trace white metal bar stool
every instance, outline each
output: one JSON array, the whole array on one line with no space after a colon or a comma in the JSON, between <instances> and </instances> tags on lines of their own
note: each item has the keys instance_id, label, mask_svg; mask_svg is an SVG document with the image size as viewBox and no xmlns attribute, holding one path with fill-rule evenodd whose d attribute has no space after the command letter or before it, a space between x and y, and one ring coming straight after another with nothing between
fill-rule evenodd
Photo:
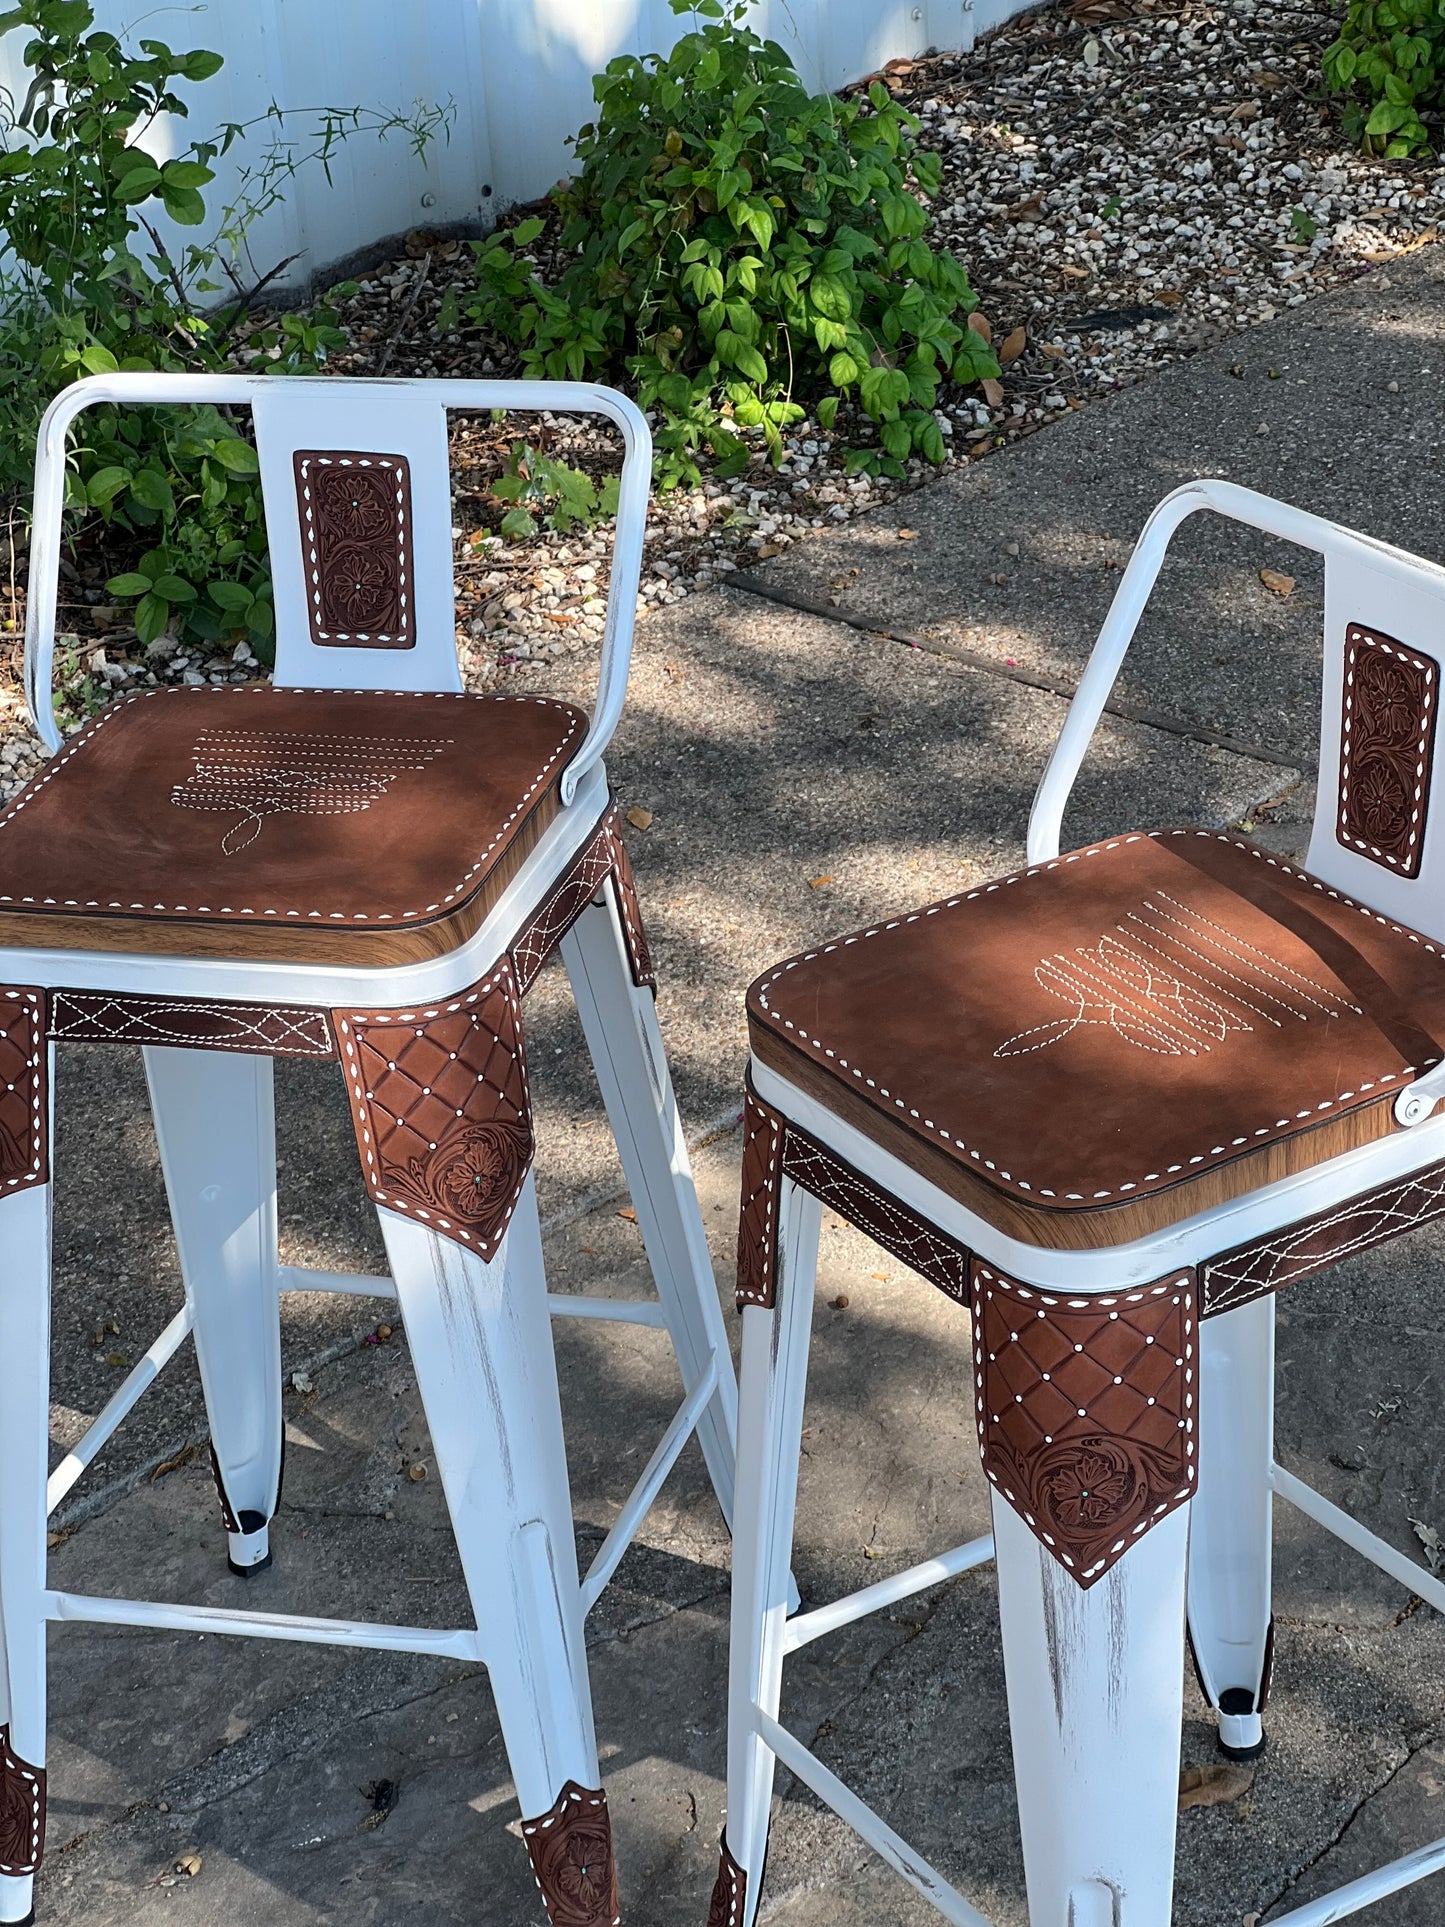
<instances>
[{"instance_id":1,"label":"white metal bar stool","mask_svg":"<svg viewBox=\"0 0 1445 1927\"><path fill-rule=\"evenodd\" d=\"M739 1257L743 1341L728 1741L728 1817L710 1927L751 1927L758 1908L775 1762L780 1759L955 1924L984 1918L777 1720L784 1656L821 1634L995 1556L1031 1927L1167 1927L1171 1917L1185 1628L1226 1752L1259 1750L1271 1667L1271 1501L1282 1496L1441 1610L1445 1584L1353 1522L1272 1459L1273 1295L1279 1287L1445 1212L1445 925L1445 791L1435 800L1445 570L1230 484L1204 481L1173 493L1153 515L1129 564L1036 798L1026 871L823 945L768 972L749 992L751 1057ZM1174 530L1204 507L1320 552L1326 568L1321 784L1306 872L1231 834L1184 829L1120 837L1059 857L1061 813ZM993 1535L789 1621L787 1589L820 1216L826 1203L971 1311L981 1458L992 1487ZM1278 1927L1323 1927L1445 1866L1445 1839L1282 1917Z\"/></svg>"},{"instance_id":2,"label":"white metal bar stool","mask_svg":"<svg viewBox=\"0 0 1445 1927\"><path fill-rule=\"evenodd\" d=\"M650 475L650 436L635 407L611 391L581 384L118 376L77 383L50 408L39 439L26 664L30 711L54 758L0 817L0 1622L0 1923L29 1919L45 1824L45 1622L88 1619L417 1651L481 1660L490 1672L538 1885L556 1927L602 1927L618 1918L617 1887L592 1723L582 1625L688 1437L697 1432L724 1514L731 1512L736 1393L715 1286L655 1016L648 952L601 759L624 702ZM73 1595L46 1589L46 1517L187 1334L196 1342L233 1571L263 1566L282 1476L279 1293L320 1287L399 1299L476 1624L446 1631ZM49 693L67 429L95 403L227 405L250 410L260 459L278 619L274 686L161 690L115 704L62 745ZM456 659L447 409L553 409L606 416L620 429L626 454L595 714L541 698L464 695ZM185 1283L186 1305L47 1484L50 1075L57 1043L100 1039L142 1044ZM544 960L561 946L657 1283L658 1303L547 1297L536 1208L521 1000ZM585 1578L578 1579L549 1312L665 1327L676 1353L686 1397ZM341 1059L365 1182L378 1207L391 1278L302 1273L278 1264L271 1059L285 1053Z\"/></svg>"}]
</instances>

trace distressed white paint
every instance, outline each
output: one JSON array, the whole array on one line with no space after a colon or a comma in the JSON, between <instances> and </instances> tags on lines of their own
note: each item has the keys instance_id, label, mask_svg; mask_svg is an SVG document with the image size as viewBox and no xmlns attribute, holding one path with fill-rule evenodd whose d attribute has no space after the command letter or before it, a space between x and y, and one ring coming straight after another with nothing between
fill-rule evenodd
<instances>
[{"instance_id":1,"label":"distressed white paint","mask_svg":"<svg viewBox=\"0 0 1445 1927\"><path fill-rule=\"evenodd\" d=\"M200 5L164 12L141 29L178 49L207 47L225 55L226 65L212 81L178 90L191 104L190 120L157 126L143 144L165 158L226 123L263 117L273 100L286 109L363 106L404 111L418 100L456 106L451 135L417 159L402 136L350 139L333 160L330 183L320 167L308 166L253 235L253 251L262 272L289 254L302 255L280 284L298 288L359 250L411 229L456 223L486 227L508 206L536 198L569 169L567 137L592 117L592 76L621 53L663 52L690 22L675 18L664 0L438 0L402 7L389 0L202 0ZM880 67L890 58L971 45L974 37L1022 10L1019 0L754 0L757 29L787 46L808 86L829 91ZM29 78L22 64L25 33L0 40L0 86L22 100ZM98 26L120 33L137 15L126 0L94 0ZM235 193L238 165L228 156L210 193L214 208ZM206 230L179 230L162 221L168 244L193 240ZM302 113L293 124L298 137L315 118ZM251 146L254 154L268 136L263 126Z\"/></svg>"}]
</instances>

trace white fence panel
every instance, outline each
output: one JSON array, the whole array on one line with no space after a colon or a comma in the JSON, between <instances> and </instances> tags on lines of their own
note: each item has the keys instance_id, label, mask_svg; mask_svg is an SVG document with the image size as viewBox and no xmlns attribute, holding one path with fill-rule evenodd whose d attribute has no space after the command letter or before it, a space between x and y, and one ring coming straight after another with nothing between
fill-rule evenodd
<instances>
[{"instance_id":1,"label":"white fence panel","mask_svg":"<svg viewBox=\"0 0 1445 1927\"><path fill-rule=\"evenodd\" d=\"M152 128L144 144L159 156L172 155L225 122L257 120L274 101L286 109L367 107L403 112L419 101L454 105L450 139L437 138L419 159L397 133L383 143L359 133L336 150L329 175L308 165L253 234L253 254L261 273L288 254L300 257L276 285L300 288L356 252L420 226L488 227L508 206L540 197L570 166L566 137L593 115L592 76L619 54L664 50L685 27L663 0L200 0L200 4L159 8L137 29L183 50L202 45L223 53L227 64L212 81L179 89L191 103L190 120ZM810 87L831 91L899 56L963 47L1028 4L1030 0L754 0L752 19L759 30L786 45ZM30 79L21 59L26 35L16 31L0 42L0 85L21 100ZM136 17L133 0L94 0L98 25L121 34ZM239 162L223 162L209 201L217 209L235 193ZM204 232L162 224L168 245L182 245ZM289 129L302 145L315 116L299 113ZM262 124L249 142L254 155L275 131Z\"/></svg>"}]
</instances>

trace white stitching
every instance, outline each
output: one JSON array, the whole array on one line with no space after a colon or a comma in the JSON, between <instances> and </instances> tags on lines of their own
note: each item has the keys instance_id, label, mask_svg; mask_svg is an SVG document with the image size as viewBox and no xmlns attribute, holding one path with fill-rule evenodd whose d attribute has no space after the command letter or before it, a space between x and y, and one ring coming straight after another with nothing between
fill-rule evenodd
<instances>
[{"instance_id":1,"label":"white stitching","mask_svg":"<svg viewBox=\"0 0 1445 1927\"><path fill-rule=\"evenodd\" d=\"M39 996L33 991L7 987L0 991L0 996L16 1004L29 1005L28 1012L22 1009L18 1015L29 1020L29 1046L26 1054L30 1091L30 1122L29 1170L0 1181L7 1190L35 1183L43 1174L46 1130L41 1070L45 1042ZM8 1024L0 1023L0 1033L14 1046L15 1040L13 1031Z\"/></svg>"},{"instance_id":2,"label":"white stitching","mask_svg":"<svg viewBox=\"0 0 1445 1927\"><path fill-rule=\"evenodd\" d=\"M47 908L149 912L214 917L278 917L380 924L401 924L434 915L461 895L521 815L577 731L578 717L565 706L546 697L514 696L474 697L454 692L383 691L286 691L290 695L384 694L396 700L452 702L527 703L563 712L568 726L531 783L480 855L449 890L424 908L377 914L347 910L291 909L197 905L25 897L17 898L0 891L0 903ZM2 832L101 728L133 703L159 696L184 699L238 694L234 687L208 686L204 689L141 691L112 705L87 727L0 814ZM245 694L265 695L267 686L257 685Z\"/></svg>"},{"instance_id":3,"label":"white stitching","mask_svg":"<svg viewBox=\"0 0 1445 1927\"><path fill-rule=\"evenodd\" d=\"M303 523L306 528L307 570L317 641L330 645L353 642L410 646L406 628L409 599L408 582L409 546L406 537L405 496L409 467L404 457L377 456L345 458L317 453L299 457ZM401 633L374 631L333 632L323 629L319 564L311 488L306 469L313 461L318 466L396 468L394 493L398 560L398 599L403 625Z\"/></svg>"},{"instance_id":4,"label":"white stitching","mask_svg":"<svg viewBox=\"0 0 1445 1927\"><path fill-rule=\"evenodd\" d=\"M790 959L761 979L756 987L759 1005L787 1030L946 1143L1008 1182L1047 1198L1058 1197L1057 1190L1004 1172L978 1150L909 1107L905 1100L769 1005L768 989L793 970L820 957L926 919L1014 884L1140 841L1187 836L1223 842L1293 879L1300 887L1312 889L1439 956L1438 945L1251 844L1222 832L1203 830L1174 830L1129 834L1029 868L941 902L832 941ZM1260 1138L1306 1117L1312 1118L1377 1086L1404 1082L1441 1061L1433 1056L1395 1071L1383 1072L1296 1115L1254 1128L1246 1137L1189 1156L1191 1166L1234 1151L1250 1137ZM1183 1169L1177 1164L1113 1188L1092 1192L1093 1201L1166 1180ZM1080 1192L1063 1194L1069 1203L1087 1202Z\"/></svg>"}]
</instances>

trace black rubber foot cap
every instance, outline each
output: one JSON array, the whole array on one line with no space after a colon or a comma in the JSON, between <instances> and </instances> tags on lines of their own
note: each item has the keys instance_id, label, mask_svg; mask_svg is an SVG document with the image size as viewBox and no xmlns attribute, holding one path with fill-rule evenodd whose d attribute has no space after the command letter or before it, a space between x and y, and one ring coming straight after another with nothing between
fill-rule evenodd
<instances>
[{"instance_id":1,"label":"black rubber foot cap","mask_svg":"<svg viewBox=\"0 0 1445 1927\"><path fill-rule=\"evenodd\" d=\"M249 1566L241 1566L228 1556L227 1564L231 1573L244 1579L260 1574L272 1565L273 1555L269 1550L262 1560Z\"/></svg>"},{"instance_id":2,"label":"black rubber foot cap","mask_svg":"<svg viewBox=\"0 0 1445 1927\"><path fill-rule=\"evenodd\" d=\"M1241 1748L1228 1745L1221 1737L1217 1739L1218 1750L1223 1757L1234 1762L1251 1762L1261 1757L1266 1750L1268 1741L1266 1735L1253 1747Z\"/></svg>"}]
</instances>

